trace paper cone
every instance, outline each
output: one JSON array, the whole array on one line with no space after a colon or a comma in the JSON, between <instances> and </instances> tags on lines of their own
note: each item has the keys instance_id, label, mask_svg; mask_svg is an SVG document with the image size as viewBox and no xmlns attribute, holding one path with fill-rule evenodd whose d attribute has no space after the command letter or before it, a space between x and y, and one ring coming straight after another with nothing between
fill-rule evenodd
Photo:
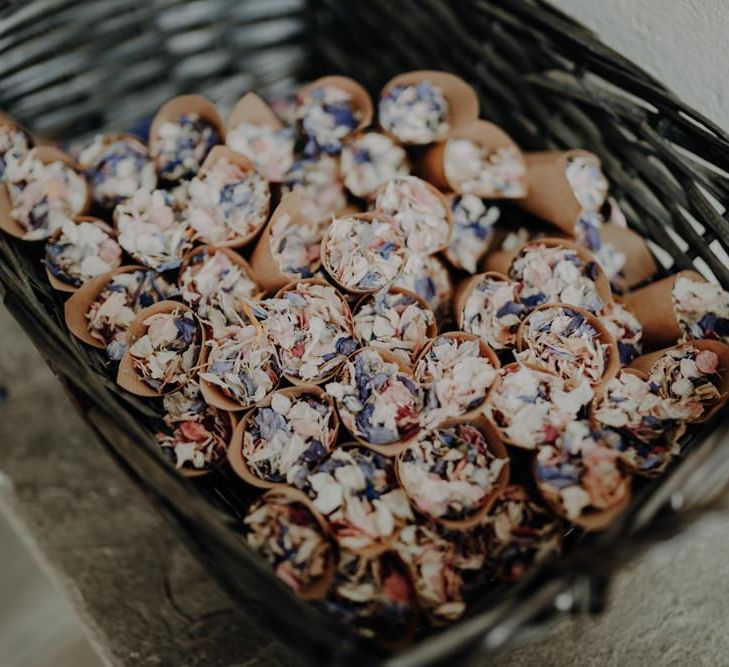
<instances>
[{"instance_id":1,"label":"paper cone","mask_svg":"<svg viewBox=\"0 0 729 667\"><path fill-rule=\"evenodd\" d=\"M342 90L351 97L353 104L353 108L360 113L360 119L357 126L351 134L362 130L370 125L372 121L374 113L373 104L370 96L364 87L354 80L348 77L336 75L328 75L320 78L310 83L299 90L298 97L301 97L315 88L332 87Z\"/></svg>"},{"instance_id":2,"label":"paper cone","mask_svg":"<svg viewBox=\"0 0 729 667\"><path fill-rule=\"evenodd\" d=\"M626 255L626 262L623 270L626 285L629 289L647 280L657 273L658 267L654 258L648 246L643 238L633 230L610 223L604 225L599 229L602 242L611 244L617 250Z\"/></svg>"},{"instance_id":3,"label":"paper cone","mask_svg":"<svg viewBox=\"0 0 729 667\"><path fill-rule=\"evenodd\" d=\"M489 451L498 459L503 459L505 463L501 470L492 490L483 500L479 508L471 515L463 519L454 520L435 517L430 517L436 522L449 530L467 531L479 525L492 506L499 494L509 484L510 468L510 462L508 454L497 431L491 423L481 415L474 418L451 418L444 421L434 430L440 430L462 424L466 424L476 427L482 434L487 443ZM395 469L400 484L410 498L407 487L402 482L401 468L405 451L404 450L398 456L395 463ZM423 512L411 498L412 505L419 512Z\"/></svg>"},{"instance_id":4,"label":"paper cone","mask_svg":"<svg viewBox=\"0 0 729 667\"><path fill-rule=\"evenodd\" d=\"M628 294L624 297L625 305L636 317L643 327L643 340L654 346L667 347L677 342L683 335L683 331L677 319L674 305L673 292L675 281L680 276L702 283L707 281L698 272L691 270L684 270L653 283Z\"/></svg>"},{"instance_id":5,"label":"paper cone","mask_svg":"<svg viewBox=\"0 0 729 667\"><path fill-rule=\"evenodd\" d=\"M424 153L417 164L418 175L444 191L453 191L459 194L474 194L478 197L492 199L511 199L512 197L491 191L484 191L465 193L458 182L449 178L446 172L445 159L446 150L448 143L451 139L465 139L490 152L503 148L513 148L521 157L521 152L519 148L509 135L496 125L484 120L477 120L467 126L452 132L448 140L431 145ZM520 180L525 191L527 190L526 173Z\"/></svg>"},{"instance_id":6,"label":"paper cone","mask_svg":"<svg viewBox=\"0 0 729 667\"><path fill-rule=\"evenodd\" d=\"M240 269L241 273L256 284L257 292L259 288L251 267L245 259L234 250L227 246L213 245L202 245L195 248L185 254L179 269L179 276L182 276L191 263L194 258L202 253L208 253L211 255L219 253L226 255L231 262Z\"/></svg>"},{"instance_id":7,"label":"paper cone","mask_svg":"<svg viewBox=\"0 0 729 667\"><path fill-rule=\"evenodd\" d=\"M0 228L11 236L23 240L27 231L21 224L11 217L12 207L9 194L5 183L0 183ZM59 149L52 146L38 146L31 150L30 155L44 164L49 164L55 162L62 162L75 171L81 173L81 168L71 157ZM86 196L85 203L78 215L84 214L89 208L91 201L91 190L85 183ZM38 241L46 242L46 239L38 239Z\"/></svg>"},{"instance_id":8,"label":"paper cone","mask_svg":"<svg viewBox=\"0 0 729 667\"><path fill-rule=\"evenodd\" d=\"M263 99L253 92L248 92L235 105L227 121L226 126L228 131L232 131L244 122L253 125L261 127L266 127L276 131L283 129L284 125L268 104Z\"/></svg>"},{"instance_id":9,"label":"paper cone","mask_svg":"<svg viewBox=\"0 0 729 667\"><path fill-rule=\"evenodd\" d=\"M483 279L487 277L500 281L508 283L512 282L505 274L495 271L487 271L487 272L474 275L462 281L456 288L454 299L454 315L459 329L462 329L464 324L464 312L466 304L476 285Z\"/></svg>"},{"instance_id":10,"label":"paper cone","mask_svg":"<svg viewBox=\"0 0 729 667\"><path fill-rule=\"evenodd\" d=\"M675 346L639 356L628 367L650 374L652 367L661 356L670 349L689 347L701 350L708 350L714 352L719 358L719 366L718 371L719 377L718 388L722 398L699 419L694 423L702 423L708 421L723 408L729 397L729 346L716 340L692 340Z\"/></svg>"},{"instance_id":11,"label":"paper cone","mask_svg":"<svg viewBox=\"0 0 729 667\"><path fill-rule=\"evenodd\" d=\"M320 377L303 380L294 375L285 372L283 376L292 384L296 386L308 386L312 384L320 385L334 377L340 371L341 364L330 372ZM310 278L299 280L291 281L277 292L274 298L283 298L286 293L296 289L303 285L318 285L328 287L332 287L328 282L318 278ZM345 318L347 320L349 332L352 338L355 338L353 319L349 305L343 295L334 288L338 298L342 306Z\"/></svg>"},{"instance_id":12,"label":"paper cone","mask_svg":"<svg viewBox=\"0 0 729 667\"><path fill-rule=\"evenodd\" d=\"M64 306L64 312L66 325L71 333L86 344L101 349L105 349L105 344L90 335L88 328L88 320L86 316L91 305L98 297L112 279L119 274L137 271L149 271L150 269L140 265L130 265L121 267L93 278L82 285L66 302Z\"/></svg>"},{"instance_id":13,"label":"paper cone","mask_svg":"<svg viewBox=\"0 0 729 667\"><path fill-rule=\"evenodd\" d=\"M400 74L389 81L381 91L380 97L384 96L392 87L416 85L421 82L428 81L441 90L448 103L450 129L446 138L463 129L478 119L479 111L479 104L478 97L473 87L459 77L447 72L431 70L418 70ZM399 143L398 139L386 131L392 138Z\"/></svg>"},{"instance_id":14,"label":"paper cone","mask_svg":"<svg viewBox=\"0 0 729 667\"><path fill-rule=\"evenodd\" d=\"M144 383L134 367L130 350L131 346L148 331L144 322L147 318L159 313L171 313L177 309L192 313L197 322L197 318L189 307L179 302L166 300L159 302L140 311L135 319L130 325L126 335L127 348L119 364L117 376L117 384L131 393L144 397L159 397L180 389L180 386L173 386L161 392L153 389ZM200 333L200 347L204 350L204 331L198 321L198 326Z\"/></svg>"},{"instance_id":15,"label":"paper cone","mask_svg":"<svg viewBox=\"0 0 729 667\"><path fill-rule=\"evenodd\" d=\"M528 194L524 199L518 200L518 205L529 212L554 225L569 235L573 236L575 225L581 216L582 208L576 198L566 176L566 169L569 158L580 157L588 158L599 166L601 161L595 154L579 149L525 154L527 170Z\"/></svg>"},{"instance_id":16,"label":"paper cone","mask_svg":"<svg viewBox=\"0 0 729 667\"><path fill-rule=\"evenodd\" d=\"M227 456L222 456L210 466L206 468L199 469L182 467L183 468L175 468L181 475L187 478L194 479L206 476L224 465L227 460ZM219 411L220 413L224 413L227 419L229 419L230 423L231 432L234 432L237 425L237 420L234 414L226 411Z\"/></svg>"},{"instance_id":17,"label":"paper cone","mask_svg":"<svg viewBox=\"0 0 729 667\"><path fill-rule=\"evenodd\" d=\"M234 431L228 449L228 462L235 473L245 482L253 486L266 489L282 487L291 488L286 482L273 482L262 479L250 468L243 454L243 439L253 417L253 413L260 407L270 407L272 395L270 394L264 401L244 414ZM295 387L289 387L277 390L276 392L292 398L307 394L313 394L331 406L332 412L330 435L329 441L326 445L330 451L335 447L339 431L339 418L332 397L318 386L310 384L302 385Z\"/></svg>"},{"instance_id":18,"label":"paper cone","mask_svg":"<svg viewBox=\"0 0 729 667\"><path fill-rule=\"evenodd\" d=\"M511 263L519 250L520 246L510 249L503 249L502 245L510 230L523 228L528 230L529 237L527 243L546 238L575 240L568 235L553 227L534 223L532 220L520 220L518 224L511 223L507 228L497 223L491 242L485 254L478 263L478 270L484 272L495 272L507 274Z\"/></svg>"}]
</instances>

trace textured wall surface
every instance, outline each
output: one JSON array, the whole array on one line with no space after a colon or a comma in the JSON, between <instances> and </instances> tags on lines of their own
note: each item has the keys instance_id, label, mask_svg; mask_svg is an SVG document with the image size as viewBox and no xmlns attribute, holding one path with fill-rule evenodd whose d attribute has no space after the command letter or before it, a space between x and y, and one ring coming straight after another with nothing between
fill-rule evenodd
<instances>
[{"instance_id":1,"label":"textured wall surface","mask_svg":"<svg viewBox=\"0 0 729 667\"><path fill-rule=\"evenodd\" d=\"M686 102L723 127L729 130L729 38L729 0L607 0L552 0L554 5L567 12L597 32L607 44L638 64L662 81Z\"/></svg>"}]
</instances>

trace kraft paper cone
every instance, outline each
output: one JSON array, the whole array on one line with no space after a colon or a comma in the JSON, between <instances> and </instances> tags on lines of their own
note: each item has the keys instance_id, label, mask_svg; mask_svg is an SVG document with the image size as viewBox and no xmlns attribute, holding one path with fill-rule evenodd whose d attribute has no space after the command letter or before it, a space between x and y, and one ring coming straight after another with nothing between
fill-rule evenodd
<instances>
[{"instance_id":1,"label":"kraft paper cone","mask_svg":"<svg viewBox=\"0 0 729 667\"><path fill-rule=\"evenodd\" d=\"M657 273L658 267L654 258L648 246L643 238L633 230L609 223L600 227L600 235L603 243L611 244L614 248L626 256L626 262L623 270L626 285L629 289L649 279Z\"/></svg>"},{"instance_id":2,"label":"kraft paper cone","mask_svg":"<svg viewBox=\"0 0 729 667\"><path fill-rule=\"evenodd\" d=\"M266 489L283 487L290 488L286 482L273 482L262 479L250 468L243 453L243 439L253 417L253 413L260 407L270 407L272 395L269 395L264 401L244 414L233 432L227 452L228 462L235 473L245 482L253 486ZM276 392L292 398L307 394L313 394L331 406L332 412L329 442L325 444L330 451L335 447L339 431L339 419L332 397L318 386L313 384L296 386L277 390Z\"/></svg>"},{"instance_id":3,"label":"kraft paper cone","mask_svg":"<svg viewBox=\"0 0 729 667\"><path fill-rule=\"evenodd\" d=\"M600 264L589 250L565 238L551 237L546 237L530 241L519 248L510 265L507 275L512 276L512 267L515 259L529 246L534 245L542 245L551 248L562 248L574 251L577 255L585 264L594 263L596 268L596 272L597 276L594 280L597 292L605 306L612 304L614 300L609 280Z\"/></svg>"},{"instance_id":4,"label":"kraft paper cone","mask_svg":"<svg viewBox=\"0 0 729 667\"><path fill-rule=\"evenodd\" d=\"M459 194L474 194L478 197L492 199L512 199L510 196L491 191L476 191L469 193L464 192L459 182L449 178L447 174L445 159L448 142L452 139L465 139L490 152L503 148L512 148L521 156L521 150L509 135L498 126L485 120L477 120L467 126L452 132L448 140L431 145L424 153L417 164L418 174L423 178L442 190L455 192ZM520 180L525 192L527 188L526 173Z\"/></svg>"},{"instance_id":5,"label":"kraft paper cone","mask_svg":"<svg viewBox=\"0 0 729 667\"><path fill-rule=\"evenodd\" d=\"M235 105L227 121L226 125L228 131L232 131L244 122L253 125L261 127L266 127L276 131L283 129L284 125L268 104L254 92L248 92Z\"/></svg>"},{"instance_id":6,"label":"kraft paper cone","mask_svg":"<svg viewBox=\"0 0 729 667\"><path fill-rule=\"evenodd\" d=\"M701 350L708 350L714 352L719 359L718 373L720 377L718 387L721 397L719 401L700 418L694 423L702 423L708 421L723 408L729 398L729 346L716 340L708 340L694 340L637 357L628 367L639 370L649 375L656 361L666 352L670 349L680 349L686 347L690 347Z\"/></svg>"},{"instance_id":7,"label":"kraft paper cone","mask_svg":"<svg viewBox=\"0 0 729 667\"><path fill-rule=\"evenodd\" d=\"M21 224L11 217L12 206L6 184L0 182L0 229L14 237L23 240L27 231ZM30 151L29 155L46 165L55 162L62 162L77 172L81 173L81 168L70 156L59 149L52 146L37 146ZM91 191L84 179L86 195L84 205L79 213L80 216L88 211L91 201ZM45 242L46 238L37 240Z\"/></svg>"},{"instance_id":8,"label":"kraft paper cone","mask_svg":"<svg viewBox=\"0 0 729 667\"><path fill-rule=\"evenodd\" d=\"M46 265L45 271L50 284L55 289L61 292L74 293L80 288L62 281L53 274ZM114 229L101 219L89 216L77 216L73 219L77 224L81 222L91 223L100 228L115 239L117 235ZM48 240L55 240L61 235L61 230Z\"/></svg>"},{"instance_id":9,"label":"kraft paper cone","mask_svg":"<svg viewBox=\"0 0 729 667\"><path fill-rule=\"evenodd\" d=\"M416 85L421 82L428 81L441 90L448 103L450 129L447 138L466 127L478 119L479 111L479 104L478 97L473 87L459 77L447 72L432 70L418 70L400 74L389 81L381 91L380 97L384 96L392 87ZM398 139L383 129L386 134L390 134L391 138L400 143Z\"/></svg>"},{"instance_id":10,"label":"kraft paper cone","mask_svg":"<svg viewBox=\"0 0 729 667\"><path fill-rule=\"evenodd\" d=\"M238 267L243 275L256 284L257 291L260 289L257 282L250 265L242 256L229 247L215 244L199 246L185 254L179 269L179 275L182 276L195 257L203 253L215 254L220 253L224 254L232 263Z\"/></svg>"},{"instance_id":11,"label":"kraft paper cone","mask_svg":"<svg viewBox=\"0 0 729 667\"><path fill-rule=\"evenodd\" d=\"M464 312L467 301L476 285L484 278L489 278L508 283L512 282L505 274L495 271L488 271L470 277L462 281L455 290L454 303L455 307L454 314L458 327L462 329L464 322Z\"/></svg>"},{"instance_id":12,"label":"kraft paper cone","mask_svg":"<svg viewBox=\"0 0 729 667\"><path fill-rule=\"evenodd\" d=\"M605 369L599 383L591 385L595 393L599 391L620 371L620 358L616 342L602 321L598 317L586 310L578 307L562 304L543 304L532 311L522 322L517 330L516 343L517 351L521 352L528 347L526 340L526 328L529 320L535 312L551 308L567 308L583 316L587 322L597 331L601 343L608 346L605 362ZM571 384L566 379L566 384Z\"/></svg>"},{"instance_id":13,"label":"kraft paper cone","mask_svg":"<svg viewBox=\"0 0 729 667\"><path fill-rule=\"evenodd\" d=\"M431 313L432 317L432 321L427 330L426 335L428 339L435 338L438 334L438 327L437 318L425 301L421 296L405 288L397 286L390 286L387 290L388 294L398 294L408 297L417 303L423 310ZM352 312L356 315L362 307L373 295L368 294L358 299ZM379 350L382 349L376 341L364 341L356 337L361 345L373 347ZM411 358L413 368L416 360Z\"/></svg>"},{"instance_id":14,"label":"kraft paper cone","mask_svg":"<svg viewBox=\"0 0 729 667\"><path fill-rule=\"evenodd\" d=\"M196 114L213 126L219 135L221 142L225 142L225 126L214 104L201 95L192 94L174 97L168 101L159 109L152 122L149 134L149 146L151 154L155 154L159 143L159 128L168 121L175 121L185 114Z\"/></svg>"},{"instance_id":15,"label":"kraft paper cone","mask_svg":"<svg viewBox=\"0 0 729 667\"><path fill-rule=\"evenodd\" d=\"M298 280L297 275L284 273L273 255L271 247L271 230L273 223L285 215L290 216L296 225L313 225L314 223L301 212L302 204L300 195L294 191L284 195L263 230L250 259L251 266L258 284L266 293L272 293L280 289L293 280ZM313 267L314 273L319 269L320 263Z\"/></svg>"},{"instance_id":16,"label":"kraft paper cone","mask_svg":"<svg viewBox=\"0 0 729 667\"><path fill-rule=\"evenodd\" d=\"M193 468L177 468L177 471L184 477L192 479L203 477L208 475L224 465L227 460L227 456L222 456L210 466L206 468L199 469ZM237 426L237 420L234 414L226 411L218 411L225 414L230 421L231 432L234 432Z\"/></svg>"},{"instance_id":17,"label":"kraft paper cone","mask_svg":"<svg viewBox=\"0 0 729 667\"><path fill-rule=\"evenodd\" d=\"M321 264L332 281L342 290L347 293L355 295L368 295L378 291L384 287L369 289L361 289L346 287L336 278L330 264L326 250L330 234L331 226L327 228L323 237L321 245L322 250L321 255ZM387 219L390 217L378 212L368 212L347 216L358 220L371 221L378 219ZM405 267L406 261L403 261L400 271L392 282L396 281L402 271ZM403 248L407 247L403 238ZM392 222L396 228L396 223Z\"/></svg>"},{"instance_id":18,"label":"kraft paper cone","mask_svg":"<svg viewBox=\"0 0 729 667\"><path fill-rule=\"evenodd\" d=\"M316 509L308 497L303 493L291 487L284 486L267 491L262 497L265 501L274 504L301 504L311 513L326 540L330 535L326 521ZM321 577L311 582L308 586L297 592L298 596L306 600L315 600L322 599L326 594L332 583L336 567L334 550L330 542L327 567Z\"/></svg>"},{"instance_id":19,"label":"kraft paper cone","mask_svg":"<svg viewBox=\"0 0 729 667\"><path fill-rule=\"evenodd\" d=\"M71 333L83 342L91 346L101 349L105 349L105 344L90 335L88 328L88 320L86 316L92 304L115 276L124 273L128 273L136 271L149 271L146 267L139 265L130 265L121 267L93 278L82 285L66 302L64 306L64 312L66 325Z\"/></svg>"},{"instance_id":20,"label":"kraft paper cone","mask_svg":"<svg viewBox=\"0 0 729 667\"><path fill-rule=\"evenodd\" d=\"M368 442L360 436L351 432L341 414L339 414L339 420L358 445L376 452L384 456L393 458L397 456L422 435L422 427L407 439L393 442L388 444L373 444ZM359 349L350 355L350 359L361 352L370 350L376 352L385 362L397 364L399 370L417 385L412 370L401 358L391 352L370 346L366 346ZM349 376L348 370L346 366L341 368L339 375L342 381L347 381ZM338 414L339 412L339 405L335 402L337 409Z\"/></svg>"},{"instance_id":21,"label":"kraft paper cone","mask_svg":"<svg viewBox=\"0 0 729 667\"><path fill-rule=\"evenodd\" d=\"M455 520L433 517L434 521L449 530L467 531L479 525L492 506L498 496L509 483L510 471L510 459L498 432L490 422L483 415L472 418L463 417L447 419L434 430L439 430L462 424L467 424L475 427L482 433L490 451L497 458L505 461L492 490L483 500L479 508L471 515L463 519ZM403 484L400 467L403 463L404 450L397 458L395 464L396 474L401 485L410 499L407 487ZM418 512L423 513L412 498L411 503Z\"/></svg>"},{"instance_id":22,"label":"kraft paper cone","mask_svg":"<svg viewBox=\"0 0 729 667\"><path fill-rule=\"evenodd\" d=\"M683 331L677 319L674 306L673 291L675 282L678 277L685 277L698 282L706 282L705 278L697 272L692 270L684 270L648 285L624 296L625 305L635 316L643 327L643 340L653 346L666 347L676 343L683 335Z\"/></svg>"},{"instance_id":23,"label":"kraft paper cone","mask_svg":"<svg viewBox=\"0 0 729 667\"><path fill-rule=\"evenodd\" d=\"M501 363L495 351L476 335L458 331L450 331L442 334L438 337L446 338L460 342L469 341L477 341L479 345L480 356L487 359L497 371L501 368ZM467 421L477 419L482 415L483 407L488 401L494 389L498 384L499 380L498 376L486 393L483 402L475 408L457 417L448 418L442 422L458 419ZM416 371L419 364L426 356L432 348L434 343L434 338L425 346L419 355L414 365ZM420 378L419 381L423 386L430 384L430 378ZM441 428L443 424L438 424L435 428Z\"/></svg>"},{"instance_id":24,"label":"kraft paper cone","mask_svg":"<svg viewBox=\"0 0 729 667\"><path fill-rule=\"evenodd\" d=\"M135 319L130 325L126 335L127 348L119 364L117 376L117 384L131 393L144 397L160 397L167 393L171 393L180 389L180 386L173 386L161 392L153 389L144 383L134 367L130 350L131 346L146 333L147 327L143 322L153 315L161 313L171 313L177 309L192 313L197 322L197 318L189 307L179 302L166 300L157 303L140 311ZM204 349L204 329L198 322L201 349Z\"/></svg>"},{"instance_id":25,"label":"kraft paper cone","mask_svg":"<svg viewBox=\"0 0 729 667\"><path fill-rule=\"evenodd\" d=\"M569 235L573 235L575 226L581 215L582 208L576 198L566 176L566 169L569 158L579 157L590 158L598 167L601 163L597 156L590 152L578 149L566 151L554 151L524 154L527 170L528 193L524 199L517 200L518 205L527 211L554 225Z\"/></svg>"},{"instance_id":26,"label":"kraft paper cone","mask_svg":"<svg viewBox=\"0 0 729 667\"><path fill-rule=\"evenodd\" d=\"M497 223L492 239L485 254L478 263L478 271L487 272L492 271L507 274L511 263L519 250L520 246L510 249L504 249L502 245L513 225L505 228ZM527 229L529 235L527 243L533 242L542 238L552 238L573 240L569 235L557 229L543 225L537 225L530 220L521 222L515 227Z\"/></svg>"},{"instance_id":27,"label":"kraft paper cone","mask_svg":"<svg viewBox=\"0 0 729 667\"><path fill-rule=\"evenodd\" d=\"M352 134L362 130L370 125L373 119L374 111L372 100L369 94L364 87L354 80L348 77L337 75L328 75L320 78L308 84L299 90L298 97L302 96L314 89L326 87L332 87L343 91L351 97L354 109L359 112L360 118L357 127L353 130Z\"/></svg>"},{"instance_id":28,"label":"kraft paper cone","mask_svg":"<svg viewBox=\"0 0 729 667\"><path fill-rule=\"evenodd\" d=\"M307 386L313 384L319 385L331 379L340 371L341 364L325 375L316 378L304 380L292 374L284 373L283 376L292 384L296 386ZM276 293L274 298L283 298L286 293L295 289L303 285L318 285L328 287L333 287L327 282L318 278L308 278L310 279L296 280L290 282ZM343 295L334 289L342 306L350 335L355 338L353 319L349 305Z\"/></svg>"}]
</instances>

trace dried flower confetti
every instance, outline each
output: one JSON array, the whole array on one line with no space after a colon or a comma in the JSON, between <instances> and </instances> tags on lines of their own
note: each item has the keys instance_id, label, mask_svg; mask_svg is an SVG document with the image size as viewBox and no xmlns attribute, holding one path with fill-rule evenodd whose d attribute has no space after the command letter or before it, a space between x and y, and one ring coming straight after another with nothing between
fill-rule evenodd
<instances>
[{"instance_id":1,"label":"dried flower confetti","mask_svg":"<svg viewBox=\"0 0 729 667\"><path fill-rule=\"evenodd\" d=\"M283 290L275 298L265 301L263 305L267 313L265 327L268 335L279 350L283 373L292 380L317 383L323 381L333 374L357 347L350 310L346 302L334 287L316 279L296 283Z\"/></svg>"},{"instance_id":2,"label":"dried flower confetti","mask_svg":"<svg viewBox=\"0 0 729 667\"><path fill-rule=\"evenodd\" d=\"M416 84L393 86L379 98L379 120L383 128L390 134L403 143L420 145L442 140L450 130L450 110L448 102L442 90L429 81L425 80Z\"/></svg>"},{"instance_id":3,"label":"dried flower confetti","mask_svg":"<svg viewBox=\"0 0 729 667\"><path fill-rule=\"evenodd\" d=\"M320 267L322 239L326 229L330 225L330 220L315 221L309 218L296 218L288 213L283 213L272 218L270 225L270 234L269 241L271 253L281 272L292 279L297 278L311 278Z\"/></svg>"},{"instance_id":4,"label":"dried flower confetti","mask_svg":"<svg viewBox=\"0 0 729 667\"><path fill-rule=\"evenodd\" d=\"M580 413L593 397L593 392L586 379L574 388L567 388L564 381L556 375L518 364L511 364L500 371L501 382L494 387L485 410L486 414L501 433L505 442L524 449L533 450L545 444L554 442L567 425L577 418Z\"/></svg>"},{"instance_id":5,"label":"dried flower confetti","mask_svg":"<svg viewBox=\"0 0 729 667\"><path fill-rule=\"evenodd\" d=\"M447 269L441 260L435 256L425 256L413 254L408 257L402 272L395 280L394 286L406 288L420 296L437 316L441 316L449 307L453 292L453 286Z\"/></svg>"},{"instance_id":6,"label":"dried flower confetti","mask_svg":"<svg viewBox=\"0 0 729 667\"><path fill-rule=\"evenodd\" d=\"M331 531L341 547L358 553L362 552L371 555L386 548L395 537L405 521L412 519L412 511L404 491L398 485L392 460L371 450L349 446L335 449L315 470L309 477L306 491L317 510L326 517Z\"/></svg>"},{"instance_id":7,"label":"dried flower confetti","mask_svg":"<svg viewBox=\"0 0 729 667\"><path fill-rule=\"evenodd\" d=\"M450 240L452 223L450 212L445 199L435 188L425 181L414 176L401 176L386 182L377 191L374 204L375 210L393 219L397 226L408 250L417 254L428 255L446 248Z\"/></svg>"},{"instance_id":8,"label":"dried flower confetti","mask_svg":"<svg viewBox=\"0 0 729 667\"><path fill-rule=\"evenodd\" d=\"M625 268L627 260L627 255L619 250L611 243L603 241L601 229L604 221L601 213L594 211L583 211L575 227L575 237L577 242L587 248L593 255L602 268L610 283L612 290L618 294L622 294L627 290Z\"/></svg>"},{"instance_id":9,"label":"dried flower confetti","mask_svg":"<svg viewBox=\"0 0 729 667\"><path fill-rule=\"evenodd\" d=\"M598 162L593 157L578 156L568 157L565 175L576 199L583 210L590 211L598 210L606 200L609 186L608 182L602 171Z\"/></svg>"},{"instance_id":10,"label":"dried flower confetti","mask_svg":"<svg viewBox=\"0 0 729 667\"><path fill-rule=\"evenodd\" d=\"M370 198L381 185L394 178L410 174L410 166L405 150L386 135L375 132L366 132L345 143L342 149L341 158L341 170L345 186L355 197Z\"/></svg>"},{"instance_id":11,"label":"dried flower confetti","mask_svg":"<svg viewBox=\"0 0 729 667\"><path fill-rule=\"evenodd\" d=\"M341 151L342 140L351 134L359 125L362 115L361 111L356 107L354 98L347 90L333 85L324 85L305 89L298 95L296 116L308 141L304 149L305 154L315 155L321 152L334 155Z\"/></svg>"},{"instance_id":12,"label":"dried flower confetti","mask_svg":"<svg viewBox=\"0 0 729 667\"><path fill-rule=\"evenodd\" d=\"M675 280L672 293L674 310L677 321L684 333L683 340L700 339L717 339L729 344L729 293L717 284L695 280L688 277L679 275Z\"/></svg>"},{"instance_id":13,"label":"dried flower confetti","mask_svg":"<svg viewBox=\"0 0 729 667\"><path fill-rule=\"evenodd\" d=\"M609 306L601 317L601 320L610 334L616 342L621 364L626 365L642 353L642 337L643 331L642 326L635 316L621 304L615 302Z\"/></svg>"},{"instance_id":14,"label":"dried flower confetti","mask_svg":"<svg viewBox=\"0 0 729 667\"><path fill-rule=\"evenodd\" d=\"M391 284L401 272L407 257L403 239L394 220L379 213L346 217L334 218L322 242L322 260L327 271L344 289L359 292L371 292Z\"/></svg>"},{"instance_id":15,"label":"dried flower confetti","mask_svg":"<svg viewBox=\"0 0 729 667\"><path fill-rule=\"evenodd\" d=\"M278 129L247 122L242 122L227 133L226 142L231 149L249 158L259 173L267 180L274 183L282 182L285 178L294 161L295 132L293 127L285 127Z\"/></svg>"},{"instance_id":16,"label":"dried flower confetti","mask_svg":"<svg viewBox=\"0 0 729 667\"><path fill-rule=\"evenodd\" d=\"M472 274L476 273L478 262L488 249L493 235L493 229L500 216L500 210L497 206L488 204L475 195L467 194L462 196L454 196L451 206L453 221L453 228L449 245L446 254L448 261L456 268L464 270Z\"/></svg>"},{"instance_id":17,"label":"dried flower confetti","mask_svg":"<svg viewBox=\"0 0 729 667\"><path fill-rule=\"evenodd\" d=\"M478 409L485 401L489 391L498 377L498 361L477 337L466 334L452 332L443 334L432 340L418 362L415 373L415 379L424 386L426 398L426 412L424 416L424 424L431 426L436 426L448 418L459 417Z\"/></svg>"},{"instance_id":18,"label":"dried flower confetti","mask_svg":"<svg viewBox=\"0 0 729 667\"><path fill-rule=\"evenodd\" d=\"M150 192L138 190L132 198L116 207L114 215L119 235L119 244L137 261L158 271L164 271L177 268L181 264L184 253L192 247L193 232L184 219L185 208L184 203L167 191L157 190Z\"/></svg>"},{"instance_id":19,"label":"dried flower confetti","mask_svg":"<svg viewBox=\"0 0 729 667\"><path fill-rule=\"evenodd\" d=\"M355 334L362 344L389 351L396 355L406 363L412 363L425 345L435 326L435 318L431 310L416 295L401 288L390 288L365 297L359 305L354 316Z\"/></svg>"},{"instance_id":20,"label":"dried flower confetti","mask_svg":"<svg viewBox=\"0 0 729 667\"><path fill-rule=\"evenodd\" d=\"M6 170L10 165L11 172L19 163L23 161L33 147L34 143L33 139L26 131L19 127L11 124L5 124L0 120L0 182L4 179Z\"/></svg>"},{"instance_id":21,"label":"dried flower confetti","mask_svg":"<svg viewBox=\"0 0 729 667\"><path fill-rule=\"evenodd\" d=\"M295 161L288 173L281 189L283 195L289 192L296 192L300 194L303 200L302 213L315 222L328 221L346 207L347 201L344 186L339 167L339 160L325 154L302 158Z\"/></svg>"},{"instance_id":22,"label":"dried flower confetti","mask_svg":"<svg viewBox=\"0 0 729 667\"><path fill-rule=\"evenodd\" d=\"M385 352L365 347L348 360L341 371L338 382L326 384L326 391L335 398L342 423L355 437L373 445L392 445L406 441L417 435L422 426L423 393L409 372L400 369L397 363L387 360Z\"/></svg>"},{"instance_id":23,"label":"dried flower confetti","mask_svg":"<svg viewBox=\"0 0 729 667\"><path fill-rule=\"evenodd\" d=\"M130 198L139 190L150 191L156 188L157 178L154 164L151 159L146 145L131 135L99 135L80 153L79 162L89 181L94 202L102 208L111 210L118 204Z\"/></svg>"},{"instance_id":24,"label":"dried flower confetti","mask_svg":"<svg viewBox=\"0 0 729 667\"><path fill-rule=\"evenodd\" d=\"M417 509L426 515L435 519L461 523L484 510L508 474L508 458L503 450L499 453L474 424L460 423L438 428L408 447L398 459L398 476L405 490Z\"/></svg>"},{"instance_id":25,"label":"dried flower confetti","mask_svg":"<svg viewBox=\"0 0 729 667\"><path fill-rule=\"evenodd\" d=\"M458 186L458 191L463 194L471 194L486 198L520 198L526 195L525 179L526 169L522 153L514 146L503 146L492 150L468 139L460 138L452 138L446 144L443 163L446 178L451 183Z\"/></svg>"},{"instance_id":26,"label":"dried flower confetti","mask_svg":"<svg viewBox=\"0 0 729 667\"><path fill-rule=\"evenodd\" d=\"M155 161L159 177L166 181L175 182L195 176L212 148L221 142L220 134L214 125L208 120L195 112L183 114L174 120L168 120L160 125L155 142L150 152Z\"/></svg>"}]
</instances>

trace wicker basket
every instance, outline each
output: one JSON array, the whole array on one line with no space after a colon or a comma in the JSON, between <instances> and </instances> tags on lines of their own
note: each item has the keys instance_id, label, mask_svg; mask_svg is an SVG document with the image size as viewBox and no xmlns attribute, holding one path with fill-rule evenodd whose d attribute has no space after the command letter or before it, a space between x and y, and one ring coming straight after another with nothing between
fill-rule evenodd
<instances>
[{"instance_id":1,"label":"wicker basket","mask_svg":"<svg viewBox=\"0 0 729 667\"><path fill-rule=\"evenodd\" d=\"M144 121L164 99L181 92L204 92L226 108L250 87L269 93L326 72L352 75L375 92L393 74L408 69L443 69L457 72L478 88L483 116L503 126L524 149L579 146L598 153L631 226L653 242L652 247L663 266L675 270L699 267L729 287L729 224L716 202L729 202L729 180L719 170L729 171L729 136L683 104L656 80L599 42L592 33L540 0L371 0L362 3L339 0L73 0L15 0L0 11L0 107L39 133L75 138ZM682 460L661 479L639 487L628 514L605 534L577 540L567 556L543 566L516 586L499 588L477 602L460 622L445 630L421 638L396 656L383 654L290 593L240 539L237 530L249 494L223 469L197 482L183 479L164 461L146 423L157 416L149 406L117 388L100 354L80 344L63 327L62 303L45 280L36 250L0 235L0 286L6 306L18 319L109 451L165 514L195 554L243 607L270 625L301 658L317 664L409 666L431 664L478 650L491 652L520 639L564 610L600 610L610 573L637 550L694 517L729 476L729 449L720 446L727 425L708 424L695 432Z\"/></svg>"}]
</instances>

